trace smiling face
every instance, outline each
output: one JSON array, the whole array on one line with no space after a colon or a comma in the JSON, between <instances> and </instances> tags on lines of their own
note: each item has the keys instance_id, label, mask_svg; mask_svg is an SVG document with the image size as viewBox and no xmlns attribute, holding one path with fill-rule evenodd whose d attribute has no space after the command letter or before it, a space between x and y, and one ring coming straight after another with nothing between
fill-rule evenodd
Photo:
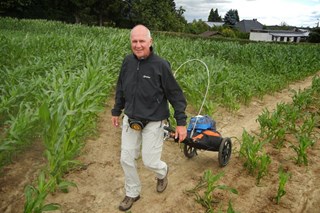
<instances>
[{"instance_id":1,"label":"smiling face","mask_svg":"<svg viewBox=\"0 0 320 213\"><path fill-rule=\"evenodd\" d=\"M138 25L131 30L131 37L130 35L131 43L131 48L134 54L140 59L148 57L150 54L150 48L152 44L152 39L150 33L150 32L146 27L142 25Z\"/></svg>"}]
</instances>

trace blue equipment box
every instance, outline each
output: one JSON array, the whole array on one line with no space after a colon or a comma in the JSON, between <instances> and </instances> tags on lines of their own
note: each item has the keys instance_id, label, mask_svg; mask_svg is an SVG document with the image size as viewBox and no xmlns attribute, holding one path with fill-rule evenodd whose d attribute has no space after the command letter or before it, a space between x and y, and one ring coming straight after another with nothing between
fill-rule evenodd
<instances>
[{"instance_id":1,"label":"blue equipment box","mask_svg":"<svg viewBox=\"0 0 320 213\"><path fill-rule=\"evenodd\" d=\"M203 116L201 115L199 115L191 118L188 126L187 131L190 132L194 129L195 131L199 133L205 130L211 130L216 131L216 122L211 118L207 115Z\"/></svg>"}]
</instances>

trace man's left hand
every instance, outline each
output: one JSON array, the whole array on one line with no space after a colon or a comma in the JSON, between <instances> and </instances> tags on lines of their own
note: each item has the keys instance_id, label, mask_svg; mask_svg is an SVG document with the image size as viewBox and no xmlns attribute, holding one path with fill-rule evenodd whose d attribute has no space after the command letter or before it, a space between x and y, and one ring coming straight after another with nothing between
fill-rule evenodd
<instances>
[{"instance_id":1,"label":"man's left hand","mask_svg":"<svg viewBox=\"0 0 320 213\"><path fill-rule=\"evenodd\" d=\"M175 137L176 140L178 138L179 139L179 143L183 141L187 136L187 130L186 126L176 126Z\"/></svg>"}]
</instances>

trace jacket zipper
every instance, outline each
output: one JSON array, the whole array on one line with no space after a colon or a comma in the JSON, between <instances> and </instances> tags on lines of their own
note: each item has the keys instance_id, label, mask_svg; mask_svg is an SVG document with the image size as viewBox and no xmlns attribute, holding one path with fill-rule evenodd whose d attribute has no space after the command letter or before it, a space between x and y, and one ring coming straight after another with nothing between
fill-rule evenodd
<instances>
[{"instance_id":1,"label":"jacket zipper","mask_svg":"<svg viewBox=\"0 0 320 213\"><path fill-rule=\"evenodd\" d=\"M139 77L140 63L141 61L139 60L138 62L136 72L137 70L136 77L136 82L137 84L135 88L135 94L133 98L134 98L133 101L133 107L132 116L135 117L133 116L135 113L134 114L135 110L135 101L137 92L137 88L139 84Z\"/></svg>"}]
</instances>

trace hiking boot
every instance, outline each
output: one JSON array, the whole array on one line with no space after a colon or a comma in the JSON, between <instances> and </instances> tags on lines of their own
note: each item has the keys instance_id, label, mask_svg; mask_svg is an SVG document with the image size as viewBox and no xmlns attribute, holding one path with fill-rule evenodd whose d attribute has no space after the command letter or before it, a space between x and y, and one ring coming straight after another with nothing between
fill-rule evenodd
<instances>
[{"instance_id":1,"label":"hiking boot","mask_svg":"<svg viewBox=\"0 0 320 213\"><path fill-rule=\"evenodd\" d=\"M133 198L131 197L125 196L125 197L122 202L121 202L119 206L119 210L124 211L126 211L132 207L133 203L140 199L140 198L139 194L138 196Z\"/></svg>"},{"instance_id":2,"label":"hiking boot","mask_svg":"<svg viewBox=\"0 0 320 213\"><path fill-rule=\"evenodd\" d=\"M167 167L167 172L166 176L162 179L157 178L157 192L161 193L162 192L165 190L168 184L168 180L167 176L168 178L169 167Z\"/></svg>"}]
</instances>

